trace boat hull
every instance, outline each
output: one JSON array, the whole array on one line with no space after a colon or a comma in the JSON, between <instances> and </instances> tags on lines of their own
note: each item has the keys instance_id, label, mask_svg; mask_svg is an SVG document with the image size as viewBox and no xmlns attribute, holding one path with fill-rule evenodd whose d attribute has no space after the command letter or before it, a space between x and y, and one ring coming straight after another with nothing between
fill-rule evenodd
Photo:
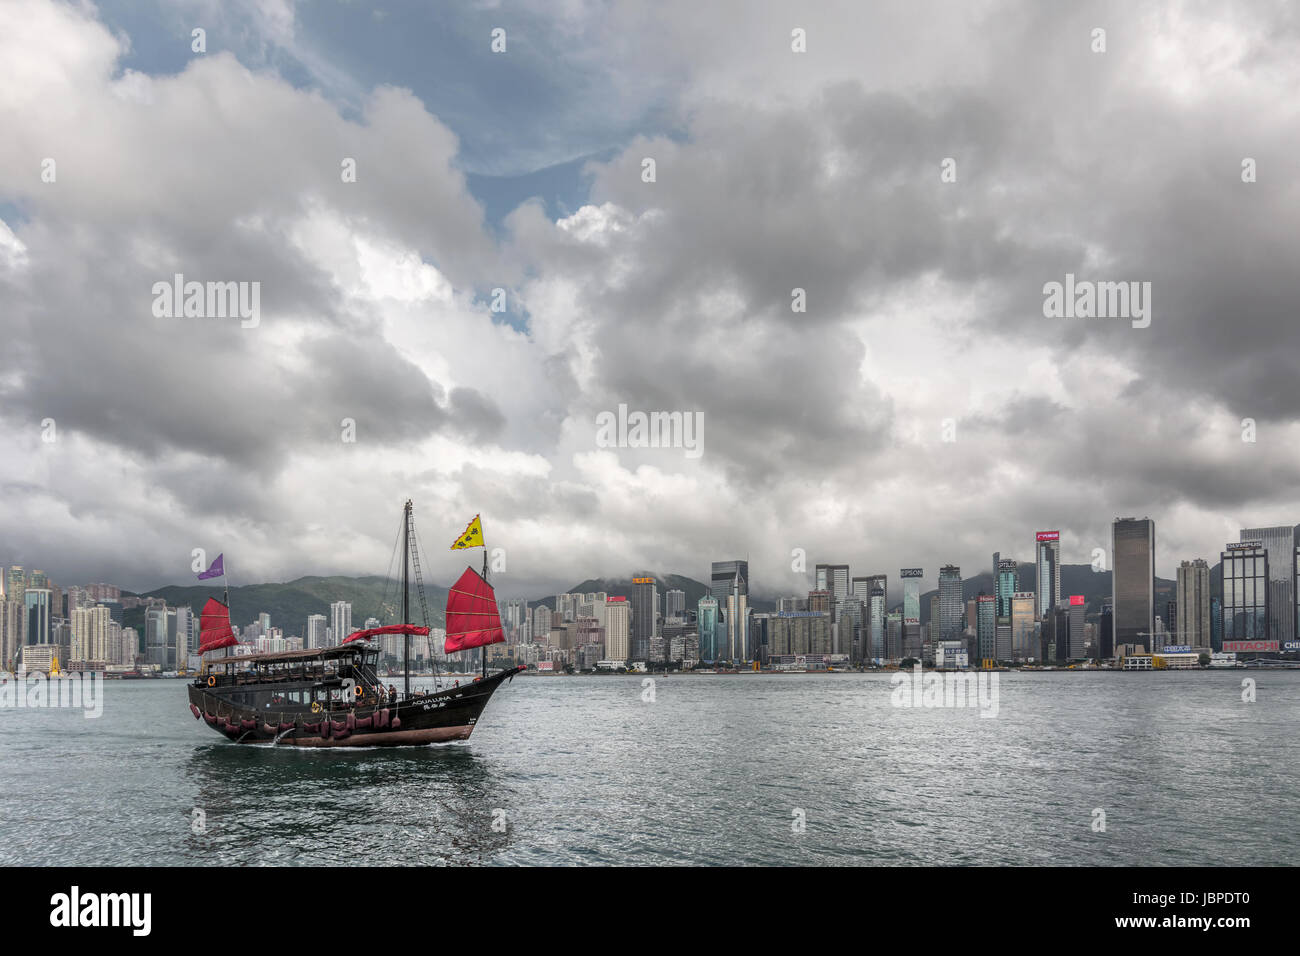
<instances>
[{"instance_id":1,"label":"boat hull","mask_svg":"<svg viewBox=\"0 0 1300 956\"><path fill-rule=\"evenodd\" d=\"M228 689L191 684L188 689L192 714L218 733L235 743L320 748L417 746L468 739L494 691L524 668L515 668L451 688L397 702L352 707L316 714L305 708L292 709L281 705L272 710L259 710L234 702Z\"/></svg>"}]
</instances>

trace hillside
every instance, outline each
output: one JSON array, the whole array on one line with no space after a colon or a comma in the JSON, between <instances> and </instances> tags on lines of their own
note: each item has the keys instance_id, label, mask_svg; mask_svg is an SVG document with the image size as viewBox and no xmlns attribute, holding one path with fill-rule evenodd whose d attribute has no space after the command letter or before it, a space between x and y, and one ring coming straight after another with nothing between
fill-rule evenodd
<instances>
[{"instance_id":1,"label":"hillside","mask_svg":"<svg viewBox=\"0 0 1300 956\"><path fill-rule=\"evenodd\" d=\"M232 623L242 627L256 620L259 613L269 613L272 626L283 628L286 636L302 636L309 614L322 614L329 618L329 604L339 600L351 602L353 627L359 628L369 616L390 623L395 617L381 613L381 606L385 601L400 611L400 587L382 577L311 576L284 583L258 584L232 588L229 593ZM202 586L167 586L140 596L162 598L171 606L189 606L197 615L209 596L221 598L222 588ZM431 627L443 627L447 588L425 584ZM143 608L125 611L125 624L143 632ZM411 594L412 619L420 621L418 596L413 588Z\"/></svg>"}]
</instances>

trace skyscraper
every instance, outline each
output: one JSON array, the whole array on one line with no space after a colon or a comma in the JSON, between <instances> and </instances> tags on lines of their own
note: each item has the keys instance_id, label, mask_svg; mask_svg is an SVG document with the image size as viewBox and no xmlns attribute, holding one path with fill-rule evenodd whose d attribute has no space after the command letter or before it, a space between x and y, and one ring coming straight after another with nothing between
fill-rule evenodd
<instances>
[{"instance_id":1,"label":"skyscraper","mask_svg":"<svg viewBox=\"0 0 1300 956\"><path fill-rule=\"evenodd\" d=\"M749 645L750 627L748 593L749 570L747 560L713 562L711 576L712 596L718 600L726 635L726 647L718 649L731 661L747 661L753 659L754 651ZM847 590L847 571L845 582Z\"/></svg>"},{"instance_id":2,"label":"skyscraper","mask_svg":"<svg viewBox=\"0 0 1300 956\"><path fill-rule=\"evenodd\" d=\"M995 582L994 586L996 615L999 619L1011 617L1011 604L1013 595L1019 592L1018 579L1018 563L1014 560L998 560L995 569Z\"/></svg>"},{"instance_id":3,"label":"skyscraper","mask_svg":"<svg viewBox=\"0 0 1300 956\"><path fill-rule=\"evenodd\" d=\"M631 607L631 641L630 660L639 661L649 660L651 642L656 634L656 612L658 605L658 591L656 579L652 577L633 577L633 589Z\"/></svg>"},{"instance_id":4,"label":"skyscraper","mask_svg":"<svg viewBox=\"0 0 1300 956\"><path fill-rule=\"evenodd\" d=\"M835 603L845 599L849 593L849 564L817 564L815 570L816 590L830 590L834 596Z\"/></svg>"},{"instance_id":5,"label":"skyscraper","mask_svg":"<svg viewBox=\"0 0 1300 956\"><path fill-rule=\"evenodd\" d=\"M1035 608L1035 594L1031 592L1016 592L1010 597L1011 611L1010 616L1012 657L1017 660L1024 660L1038 657L1038 650L1035 645L1034 634Z\"/></svg>"},{"instance_id":6,"label":"skyscraper","mask_svg":"<svg viewBox=\"0 0 1300 956\"><path fill-rule=\"evenodd\" d=\"M334 647L340 645L346 637L352 633L352 607L351 602L339 601L330 604L331 622L331 642Z\"/></svg>"},{"instance_id":7,"label":"skyscraper","mask_svg":"<svg viewBox=\"0 0 1300 956\"><path fill-rule=\"evenodd\" d=\"M937 640L955 640L960 638L963 630L962 621L964 606L960 566L944 565L940 571L938 584L939 620L937 632L932 632Z\"/></svg>"},{"instance_id":8,"label":"skyscraper","mask_svg":"<svg viewBox=\"0 0 1300 956\"><path fill-rule=\"evenodd\" d=\"M51 644L51 591L45 588L27 587L23 592L26 626L26 644L31 645Z\"/></svg>"},{"instance_id":9,"label":"skyscraper","mask_svg":"<svg viewBox=\"0 0 1300 956\"><path fill-rule=\"evenodd\" d=\"M1037 613L1041 617L1061 602L1060 572L1060 531L1041 531L1036 533L1035 569L1037 602Z\"/></svg>"},{"instance_id":10,"label":"skyscraper","mask_svg":"<svg viewBox=\"0 0 1300 956\"><path fill-rule=\"evenodd\" d=\"M664 618L680 618L684 616L685 604L685 600L686 596L684 591L679 589L669 589L665 594L665 605Z\"/></svg>"},{"instance_id":11,"label":"skyscraper","mask_svg":"<svg viewBox=\"0 0 1300 956\"><path fill-rule=\"evenodd\" d=\"M868 651L864 656L882 660L888 658L886 643L886 595L883 587L873 587L869 596L868 613Z\"/></svg>"},{"instance_id":12,"label":"skyscraper","mask_svg":"<svg viewBox=\"0 0 1300 956\"><path fill-rule=\"evenodd\" d=\"M1177 571L1176 594L1176 629L1171 643L1209 651L1212 645L1212 633L1210 614L1210 571L1206 561L1198 559L1194 561L1182 561Z\"/></svg>"},{"instance_id":13,"label":"skyscraper","mask_svg":"<svg viewBox=\"0 0 1300 956\"><path fill-rule=\"evenodd\" d=\"M1296 598L1296 552L1300 539L1300 525L1241 529L1239 541L1244 542L1258 541L1267 552L1269 577L1267 589L1268 618L1270 631L1268 640L1279 642L1280 647L1295 641L1297 637L1295 614Z\"/></svg>"},{"instance_id":14,"label":"skyscraper","mask_svg":"<svg viewBox=\"0 0 1300 956\"><path fill-rule=\"evenodd\" d=\"M980 662L996 660L996 604L994 595L981 594L976 597L977 605L977 648Z\"/></svg>"},{"instance_id":15,"label":"skyscraper","mask_svg":"<svg viewBox=\"0 0 1300 956\"><path fill-rule=\"evenodd\" d=\"M721 628L719 609L717 599L708 594L699 600L697 607L697 623L699 660L710 663L722 659L719 655Z\"/></svg>"},{"instance_id":16,"label":"skyscraper","mask_svg":"<svg viewBox=\"0 0 1300 956\"><path fill-rule=\"evenodd\" d=\"M630 605L624 596L609 596L605 603L606 635L606 656L608 660L627 662L630 658Z\"/></svg>"},{"instance_id":17,"label":"skyscraper","mask_svg":"<svg viewBox=\"0 0 1300 956\"><path fill-rule=\"evenodd\" d=\"M1243 542L1229 545L1220 556L1222 564L1223 598L1221 610L1222 622L1222 650L1226 652L1251 653L1278 651L1279 645L1270 637L1269 606L1269 553L1260 542Z\"/></svg>"},{"instance_id":18,"label":"skyscraper","mask_svg":"<svg viewBox=\"0 0 1300 956\"><path fill-rule=\"evenodd\" d=\"M1154 647L1155 615L1155 542L1154 521L1148 518L1116 518L1112 527L1112 600L1114 640L1116 645L1141 645L1150 650Z\"/></svg>"},{"instance_id":19,"label":"skyscraper","mask_svg":"<svg viewBox=\"0 0 1300 956\"><path fill-rule=\"evenodd\" d=\"M325 615L317 614L308 615L304 637L304 647L308 649L319 649L325 647L327 622Z\"/></svg>"},{"instance_id":20,"label":"skyscraper","mask_svg":"<svg viewBox=\"0 0 1300 956\"><path fill-rule=\"evenodd\" d=\"M909 568L900 570L903 587L902 635L902 652L904 656L920 657L922 652L920 629L920 596L921 580L924 573L922 568Z\"/></svg>"}]
</instances>

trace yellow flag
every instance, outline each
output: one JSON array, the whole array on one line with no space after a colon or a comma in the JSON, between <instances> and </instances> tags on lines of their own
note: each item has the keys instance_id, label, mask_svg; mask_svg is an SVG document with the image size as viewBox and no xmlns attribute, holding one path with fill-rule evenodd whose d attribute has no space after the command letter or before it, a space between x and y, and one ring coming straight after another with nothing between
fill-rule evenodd
<instances>
[{"instance_id":1,"label":"yellow flag","mask_svg":"<svg viewBox=\"0 0 1300 956\"><path fill-rule=\"evenodd\" d=\"M480 517L476 515L459 538L452 545L450 550L456 550L483 546L483 536Z\"/></svg>"}]
</instances>

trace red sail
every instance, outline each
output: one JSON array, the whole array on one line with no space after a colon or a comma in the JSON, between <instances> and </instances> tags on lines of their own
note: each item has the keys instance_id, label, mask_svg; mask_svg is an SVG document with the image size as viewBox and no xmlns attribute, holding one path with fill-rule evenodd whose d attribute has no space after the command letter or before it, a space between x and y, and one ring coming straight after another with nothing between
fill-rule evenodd
<instances>
[{"instance_id":1,"label":"red sail","mask_svg":"<svg viewBox=\"0 0 1300 956\"><path fill-rule=\"evenodd\" d=\"M213 598L209 598L202 611L200 618L201 640L199 650L200 655L212 650L233 646L239 643L230 625L228 606Z\"/></svg>"},{"instance_id":2,"label":"red sail","mask_svg":"<svg viewBox=\"0 0 1300 956\"><path fill-rule=\"evenodd\" d=\"M375 635L394 634L426 635L430 634L430 628L408 624L395 624L353 632L341 642L346 643L356 640L363 640Z\"/></svg>"},{"instance_id":3,"label":"red sail","mask_svg":"<svg viewBox=\"0 0 1300 956\"><path fill-rule=\"evenodd\" d=\"M505 641L493 588L483 577L469 567L449 591L447 602L445 652L449 653Z\"/></svg>"}]
</instances>

